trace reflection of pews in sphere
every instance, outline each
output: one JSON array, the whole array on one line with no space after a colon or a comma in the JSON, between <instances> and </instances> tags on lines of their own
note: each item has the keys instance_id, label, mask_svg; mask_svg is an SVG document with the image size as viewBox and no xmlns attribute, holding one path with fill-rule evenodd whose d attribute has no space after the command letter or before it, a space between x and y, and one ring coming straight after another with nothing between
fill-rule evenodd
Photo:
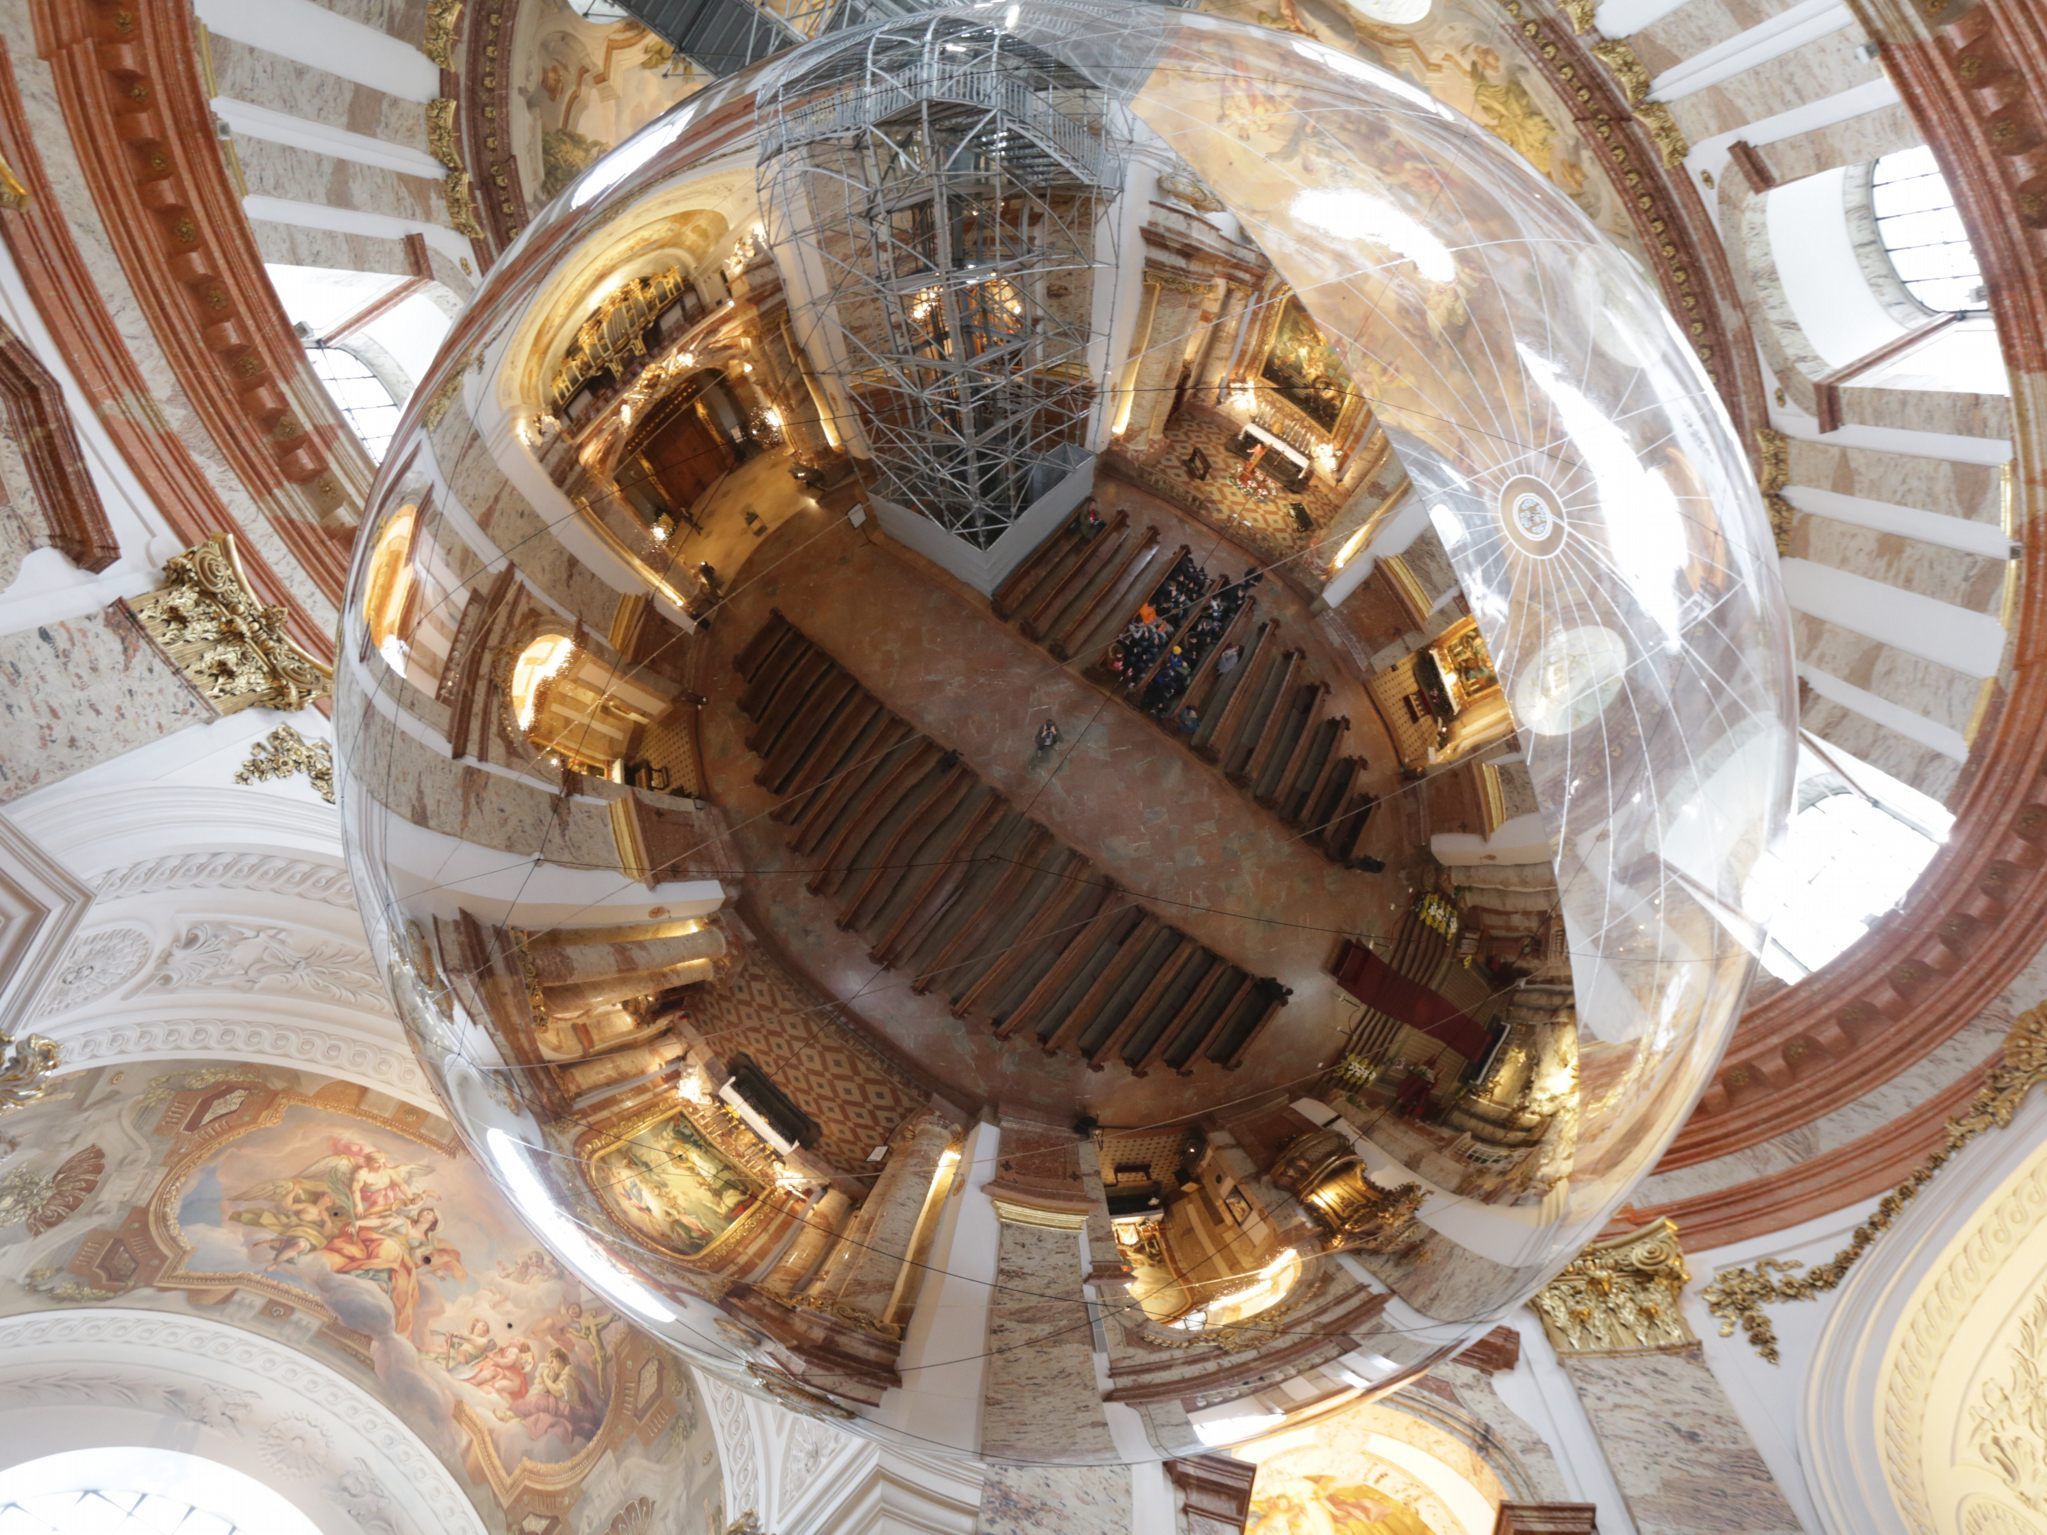
<instances>
[{"instance_id":1,"label":"reflection of pews in sphere","mask_svg":"<svg viewBox=\"0 0 2047 1535\"><path fill-rule=\"evenodd\" d=\"M753 723L746 744L762 761L756 781L783 798L774 812L794 851L816 862L806 888L834 903L838 926L861 933L875 962L914 974L913 990L943 993L954 1016L982 1021L1001 1038L1034 1040L1045 1052L1079 1054L1098 1070L1115 1060L1141 1076L1160 1063L1188 1075L1204 1062L1233 1069L1287 999L1288 990L1269 977L1254 977L1135 903L1080 855L1013 806L961 760L889 711L846 670L777 611L734 660L744 682L738 706Z\"/></svg>"}]
</instances>

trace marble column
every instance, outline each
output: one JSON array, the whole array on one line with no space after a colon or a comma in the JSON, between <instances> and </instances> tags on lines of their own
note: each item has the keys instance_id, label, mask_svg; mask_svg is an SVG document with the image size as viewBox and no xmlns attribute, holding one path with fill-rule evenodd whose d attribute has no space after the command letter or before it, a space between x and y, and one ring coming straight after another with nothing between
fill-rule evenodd
<instances>
[{"instance_id":1,"label":"marble column","mask_svg":"<svg viewBox=\"0 0 2047 1535\"><path fill-rule=\"evenodd\" d=\"M937 1114L926 1111L899 1130L881 1172L810 1293L879 1320L893 1295L940 1159L953 1134L952 1126Z\"/></svg>"},{"instance_id":2,"label":"marble column","mask_svg":"<svg viewBox=\"0 0 2047 1535\"><path fill-rule=\"evenodd\" d=\"M994 1202L999 1222L998 1271L1003 1282L991 1298L981 1452L994 1459L1084 1460L1115 1453L1096 1375L1092 1315L1083 1290L1082 1236L1088 1217L1081 1209L1048 1208L997 1192ZM1094 1525L1076 1522L1071 1528L1093 1531Z\"/></svg>"},{"instance_id":3,"label":"marble column","mask_svg":"<svg viewBox=\"0 0 2047 1535\"><path fill-rule=\"evenodd\" d=\"M1161 288L1147 276L1140 287L1141 297L1140 313L1132 336L1130 351L1126 355L1118 372L1110 419L1113 435L1121 438L1136 404L1135 385L1143 364L1161 297Z\"/></svg>"},{"instance_id":4,"label":"marble column","mask_svg":"<svg viewBox=\"0 0 2047 1535\"><path fill-rule=\"evenodd\" d=\"M1585 1410L1636 1527L1662 1535L1800 1535L1800 1524L1708 1364L1680 1309L1680 1295L1690 1276L1668 1220L1593 1244L1537 1295L1533 1303Z\"/></svg>"},{"instance_id":5,"label":"marble column","mask_svg":"<svg viewBox=\"0 0 2047 1535\"><path fill-rule=\"evenodd\" d=\"M1147 283L1156 283L1158 296L1142 354L1130 387L1132 400L1123 438L1127 450L1141 455L1159 442L1171 409L1175 387L1201 304L1211 289L1211 284L1167 274L1147 275Z\"/></svg>"},{"instance_id":6,"label":"marble column","mask_svg":"<svg viewBox=\"0 0 2047 1535\"><path fill-rule=\"evenodd\" d=\"M825 433L815 400L802 373L802 365L784 324L777 324L765 332L759 349L782 420L784 437L793 452L806 463L816 464L834 451Z\"/></svg>"},{"instance_id":7,"label":"marble column","mask_svg":"<svg viewBox=\"0 0 2047 1535\"><path fill-rule=\"evenodd\" d=\"M537 977L547 985L651 974L687 961L719 958L727 951L723 929L706 924L693 931L669 933L654 932L617 941L579 941L573 930L559 930L529 945Z\"/></svg>"},{"instance_id":8,"label":"marble column","mask_svg":"<svg viewBox=\"0 0 2047 1535\"><path fill-rule=\"evenodd\" d=\"M1197 396L1205 403L1214 403L1217 390L1227 379L1234 361L1243 324L1247 293L1236 284L1226 284L1216 318L1209 328L1208 335L1197 363L1191 396Z\"/></svg>"},{"instance_id":9,"label":"marble column","mask_svg":"<svg viewBox=\"0 0 2047 1535\"><path fill-rule=\"evenodd\" d=\"M762 1287L778 1295L791 1295L802 1289L815 1272L843 1228L851 1208L850 1198L838 1188L830 1188L804 1212L802 1229L762 1282Z\"/></svg>"},{"instance_id":10,"label":"marble column","mask_svg":"<svg viewBox=\"0 0 2047 1535\"><path fill-rule=\"evenodd\" d=\"M711 925L694 933L613 943L547 943L534 945L529 953L549 1011L556 1014L576 1014L704 980L726 948L723 930Z\"/></svg>"},{"instance_id":11,"label":"marble column","mask_svg":"<svg viewBox=\"0 0 2047 1535\"><path fill-rule=\"evenodd\" d=\"M620 1048L587 1060L556 1066L564 1092L574 1101L580 1101L620 1085L660 1071L683 1056L686 1046L671 1034L664 1033L640 1045Z\"/></svg>"}]
</instances>

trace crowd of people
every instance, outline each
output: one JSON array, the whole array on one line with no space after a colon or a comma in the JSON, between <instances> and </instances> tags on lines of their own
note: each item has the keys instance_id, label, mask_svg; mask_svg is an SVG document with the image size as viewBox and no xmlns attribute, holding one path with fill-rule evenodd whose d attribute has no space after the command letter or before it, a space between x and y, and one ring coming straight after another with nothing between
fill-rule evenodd
<instances>
[{"instance_id":1,"label":"crowd of people","mask_svg":"<svg viewBox=\"0 0 2047 1535\"><path fill-rule=\"evenodd\" d=\"M1148 715L1160 720L1171 718L1178 729L1191 736L1200 726L1200 712L1183 698L1208 652L1220 643L1264 573L1255 569L1209 594L1210 576L1189 554L1182 554L1110 647L1104 666ZM1227 675L1242 657L1242 645L1230 644L1217 654L1214 664L1219 675Z\"/></svg>"}]
</instances>

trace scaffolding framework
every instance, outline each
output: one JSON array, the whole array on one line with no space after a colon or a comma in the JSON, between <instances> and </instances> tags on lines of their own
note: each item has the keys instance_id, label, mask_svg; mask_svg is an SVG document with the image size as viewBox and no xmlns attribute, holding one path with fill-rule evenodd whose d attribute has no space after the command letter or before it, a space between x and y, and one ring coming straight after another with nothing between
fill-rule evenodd
<instances>
[{"instance_id":1,"label":"scaffolding framework","mask_svg":"<svg viewBox=\"0 0 2047 1535\"><path fill-rule=\"evenodd\" d=\"M1085 456L1085 432L1098 389L1091 368L1097 271L1114 266L1113 233L1105 213L1119 191L1125 148L1105 135L1102 93L1001 29L953 16L924 17L854 37L761 99L759 189L769 244L789 295L793 327L817 375L840 386L866 440L869 489L983 550Z\"/></svg>"}]
</instances>

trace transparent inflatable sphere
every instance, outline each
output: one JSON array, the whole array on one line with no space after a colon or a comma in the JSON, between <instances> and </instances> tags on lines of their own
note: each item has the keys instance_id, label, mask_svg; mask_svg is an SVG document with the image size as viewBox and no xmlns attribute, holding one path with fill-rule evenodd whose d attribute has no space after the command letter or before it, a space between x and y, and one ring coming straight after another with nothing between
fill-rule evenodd
<instances>
[{"instance_id":1,"label":"transparent inflatable sphere","mask_svg":"<svg viewBox=\"0 0 2047 1535\"><path fill-rule=\"evenodd\" d=\"M1751 871L1783 819L1793 738L1786 617L1755 483L1715 394L1639 266L1506 148L1405 81L1312 41L1161 8L1040 0L946 12L823 38L701 92L606 157L541 213L490 273L393 442L358 551L338 693L343 808L354 873L403 1018L456 1123L552 1252L600 1298L705 1368L856 1427L987 1460L1118 1462L1226 1444L1307 1400L1395 1388L1509 1314L1594 1235L1678 1129L1737 1016L1756 943Z\"/></svg>"}]
</instances>

